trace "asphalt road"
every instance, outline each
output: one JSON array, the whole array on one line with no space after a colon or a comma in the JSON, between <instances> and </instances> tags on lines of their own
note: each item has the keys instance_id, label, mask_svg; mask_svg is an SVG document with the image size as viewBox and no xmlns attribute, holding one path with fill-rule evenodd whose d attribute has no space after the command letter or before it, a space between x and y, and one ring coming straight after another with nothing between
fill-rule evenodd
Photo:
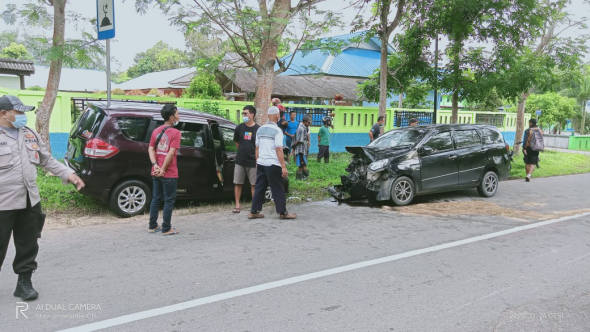
<instances>
[{"instance_id":1,"label":"asphalt road","mask_svg":"<svg viewBox=\"0 0 590 332\"><path fill-rule=\"evenodd\" d=\"M12 295L16 280L11 265L14 254L12 244L0 274L0 331L50 331L77 327L81 330L104 328L109 331L558 331L588 331L590 322L590 174L563 177L503 182L496 197L482 200L473 191L425 197L412 207L401 210L324 202L308 203L290 208L300 216L296 221L281 221L266 208L267 219L248 221L245 214L213 213L180 217L172 221L181 234L171 237L146 233L146 222L122 220L121 223L47 230L40 241L39 268L32 279L41 297L24 308Z\"/></svg>"}]
</instances>

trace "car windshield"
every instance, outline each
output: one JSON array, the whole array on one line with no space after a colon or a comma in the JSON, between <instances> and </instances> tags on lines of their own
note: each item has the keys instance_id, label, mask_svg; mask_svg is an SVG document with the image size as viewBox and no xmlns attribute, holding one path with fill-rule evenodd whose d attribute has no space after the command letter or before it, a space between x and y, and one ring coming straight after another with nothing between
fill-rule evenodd
<instances>
[{"instance_id":1,"label":"car windshield","mask_svg":"<svg viewBox=\"0 0 590 332\"><path fill-rule=\"evenodd\" d=\"M368 145L369 147L380 148L392 148L411 147L418 143L424 136L427 130L421 129L408 129L406 130L397 130L391 131L378 138L374 141Z\"/></svg>"}]
</instances>

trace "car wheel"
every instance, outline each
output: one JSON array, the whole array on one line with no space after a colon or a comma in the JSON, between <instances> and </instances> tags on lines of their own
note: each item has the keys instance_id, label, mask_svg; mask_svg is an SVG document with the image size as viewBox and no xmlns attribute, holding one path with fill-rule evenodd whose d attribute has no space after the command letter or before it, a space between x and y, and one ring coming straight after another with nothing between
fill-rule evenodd
<instances>
[{"instance_id":1,"label":"car wheel","mask_svg":"<svg viewBox=\"0 0 590 332\"><path fill-rule=\"evenodd\" d=\"M489 171L485 173L481 182L477 189L480 195L484 197L491 197L495 195L497 191L499 185L499 181L498 176L494 171Z\"/></svg>"},{"instance_id":2,"label":"car wheel","mask_svg":"<svg viewBox=\"0 0 590 332\"><path fill-rule=\"evenodd\" d=\"M151 190L144 182L137 180L127 180L118 185L112 192L110 200L110 208L117 214L122 217L131 217L142 213L147 209L151 199Z\"/></svg>"},{"instance_id":3,"label":"car wheel","mask_svg":"<svg viewBox=\"0 0 590 332\"><path fill-rule=\"evenodd\" d=\"M415 187L414 182L410 178L405 176L401 176L396 179L392 184L391 195L392 200L396 205L401 206L407 205L411 203L415 195Z\"/></svg>"}]
</instances>

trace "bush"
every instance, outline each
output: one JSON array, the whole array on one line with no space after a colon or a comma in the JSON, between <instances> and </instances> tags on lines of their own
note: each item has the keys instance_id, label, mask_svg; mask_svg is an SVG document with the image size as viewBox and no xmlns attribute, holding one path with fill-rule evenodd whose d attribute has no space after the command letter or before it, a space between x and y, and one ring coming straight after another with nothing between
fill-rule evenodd
<instances>
[{"instance_id":1,"label":"bush","mask_svg":"<svg viewBox=\"0 0 590 332\"><path fill-rule=\"evenodd\" d=\"M215 75L206 72L202 72L197 74L192 80L188 88L184 92L184 96L189 98L206 99L222 99L222 90L220 85L216 81Z\"/></svg>"},{"instance_id":2,"label":"bush","mask_svg":"<svg viewBox=\"0 0 590 332\"><path fill-rule=\"evenodd\" d=\"M123 89L117 88L112 90L112 95L125 95L125 91Z\"/></svg>"},{"instance_id":3,"label":"bush","mask_svg":"<svg viewBox=\"0 0 590 332\"><path fill-rule=\"evenodd\" d=\"M153 96L159 97L163 95L162 94L159 89L153 88L148 92L149 93L146 95Z\"/></svg>"},{"instance_id":4,"label":"bush","mask_svg":"<svg viewBox=\"0 0 590 332\"><path fill-rule=\"evenodd\" d=\"M197 109L202 112L211 114L225 118L227 118L227 115L225 111L221 109L219 103L214 101L204 101L198 104L197 105Z\"/></svg>"}]
</instances>

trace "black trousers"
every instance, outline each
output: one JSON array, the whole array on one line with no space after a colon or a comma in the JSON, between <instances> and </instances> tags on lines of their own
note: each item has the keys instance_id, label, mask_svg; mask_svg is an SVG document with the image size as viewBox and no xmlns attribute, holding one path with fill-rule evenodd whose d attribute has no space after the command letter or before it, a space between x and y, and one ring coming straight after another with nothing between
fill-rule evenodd
<instances>
[{"instance_id":1,"label":"black trousers","mask_svg":"<svg viewBox=\"0 0 590 332\"><path fill-rule=\"evenodd\" d=\"M317 158L318 163L321 162L321 159L324 158L326 164L327 162L328 164L330 155L329 146L327 145L319 145L319 149L318 153Z\"/></svg>"},{"instance_id":2,"label":"black trousers","mask_svg":"<svg viewBox=\"0 0 590 332\"><path fill-rule=\"evenodd\" d=\"M270 186L271 192L275 205L277 214L287 214L286 203L286 199L281 167L275 165L269 166L265 166L257 165L257 176L255 188L254 199L253 197L251 212L253 213L257 213L261 211L265 199L265 195L267 187Z\"/></svg>"},{"instance_id":3,"label":"black trousers","mask_svg":"<svg viewBox=\"0 0 590 332\"><path fill-rule=\"evenodd\" d=\"M13 263L13 269L16 274L31 272L37 269L36 257L39 249L37 241L40 236L41 230L43 226L41 204L39 203L31 207L28 199L27 208L19 210L0 211L0 269L7 252L8 245L10 241L11 233L13 236L16 254Z\"/></svg>"}]
</instances>

